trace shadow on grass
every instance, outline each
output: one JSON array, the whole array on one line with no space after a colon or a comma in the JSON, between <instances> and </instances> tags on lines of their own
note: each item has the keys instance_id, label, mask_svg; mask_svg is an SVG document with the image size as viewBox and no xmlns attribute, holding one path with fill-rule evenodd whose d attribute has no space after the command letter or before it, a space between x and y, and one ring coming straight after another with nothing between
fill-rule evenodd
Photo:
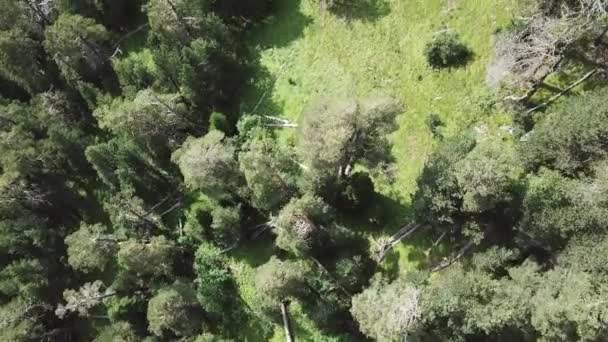
<instances>
[{"instance_id":1,"label":"shadow on grass","mask_svg":"<svg viewBox=\"0 0 608 342\"><path fill-rule=\"evenodd\" d=\"M335 15L348 21L358 20L368 22L374 22L390 13L390 4L385 0L322 0L328 3L333 1L332 5L328 4L326 5L329 9L329 11Z\"/></svg>"},{"instance_id":2,"label":"shadow on grass","mask_svg":"<svg viewBox=\"0 0 608 342\"><path fill-rule=\"evenodd\" d=\"M254 46L257 45L262 49L273 48L279 48L284 47L293 41L301 37L305 28L312 22L312 18L308 17L300 11L301 0L285 0L283 1L277 1L273 2L273 7L272 11L273 15L264 20L258 29L254 30L250 36L250 44Z\"/></svg>"},{"instance_id":3,"label":"shadow on grass","mask_svg":"<svg viewBox=\"0 0 608 342\"><path fill-rule=\"evenodd\" d=\"M261 55L263 50L284 47L303 36L304 29L312 22L312 18L305 15L300 11L301 0L287 0L274 2L273 15L269 17L247 36L248 45L254 48L249 53L247 64L247 72L251 77L248 83L244 87L245 91L240 106L240 114L263 114L275 116L281 116L282 108L272 101L272 93L277 76L271 73L261 62Z\"/></svg>"},{"instance_id":4,"label":"shadow on grass","mask_svg":"<svg viewBox=\"0 0 608 342\"><path fill-rule=\"evenodd\" d=\"M252 267L257 267L267 262L271 256L275 254L275 249L274 242L270 234L266 234L255 240L248 240L243 242L243 244L231 252L231 256L238 260L246 263Z\"/></svg>"}]
</instances>

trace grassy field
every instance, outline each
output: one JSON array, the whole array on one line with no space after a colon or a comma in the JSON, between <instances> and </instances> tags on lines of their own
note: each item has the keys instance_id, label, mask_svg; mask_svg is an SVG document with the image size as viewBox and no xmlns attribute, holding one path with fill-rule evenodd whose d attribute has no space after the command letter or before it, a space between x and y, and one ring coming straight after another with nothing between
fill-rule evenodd
<instances>
[{"instance_id":1,"label":"grassy field","mask_svg":"<svg viewBox=\"0 0 608 342\"><path fill-rule=\"evenodd\" d=\"M434 112L445 122L443 133L447 136L472 125L496 126L510 123L510 116L492 111L493 93L484 85L485 69L491 55L493 33L510 22L520 0L370 0L348 13L332 14L320 11L318 3L312 0L277 0L277 14L249 37L250 46L258 62L257 74L252 78L243 108L244 112L281 116L297 122L299 115L308 102L319 96L349 96L362 97L376 91L381 91L399 98L405 104L405 111L398 119L399 129L391 136L398 172L392 185L378 179L376 187L386 201L391 219L382 232L388 234L407 221L411 213L408 209L418 175L435 142L424 121ZM433 33L446 28L456 31L475 54L473 61L464 68L436 72L428 67L423 53L425 44L431 39ZM385 269L392 268L401 271L414 267L422 252L425 236L396 247L399 252L388 260ZM253 298L253 269L255 265L244 258L235 258L234 268L237 272L245 301ZM296 324L303 341L327 341L296 308ZM257 246L242 254L268 253L268 247Z\"/></svg>"}]
</instances>

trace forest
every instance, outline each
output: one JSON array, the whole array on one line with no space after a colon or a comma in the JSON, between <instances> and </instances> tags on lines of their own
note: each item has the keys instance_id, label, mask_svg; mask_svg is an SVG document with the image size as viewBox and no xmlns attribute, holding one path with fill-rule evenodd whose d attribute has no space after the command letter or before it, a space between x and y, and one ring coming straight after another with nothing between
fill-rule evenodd
<instances>
[{"instance_id":1,"label":"forest","mask_svg":"<svg viewBox=\"0 0 608 342\"><path fill-rule=\"evenodd\" d=\"M244 341L386 342L465 341L608 341L608 0L0 0L0 341L197 342Z\"/></svg>"}]
</instances>

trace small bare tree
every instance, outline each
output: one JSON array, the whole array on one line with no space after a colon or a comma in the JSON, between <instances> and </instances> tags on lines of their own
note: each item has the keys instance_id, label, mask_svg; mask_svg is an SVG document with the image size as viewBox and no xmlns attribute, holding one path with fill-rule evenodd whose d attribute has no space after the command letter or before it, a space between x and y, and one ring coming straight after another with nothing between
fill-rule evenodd
<instances>
[{"instance_id":1,"label":"small bare tree","mask_svg":"<svg viewBox=\"0 0 608 342\"><path fill-rule=\"evenodd\" d=\"M524 101L530 99L544 83L545 79L558 70L568 55L577 50L583 50L585 56L590 46L580 46L587 43L590 36L596 35L594 46L606 33L605 21L608 16L608 0L579 0L571 1L553 0L544 2L542 6L535 11L539 12L526 20L521 28L499 35L495 43L495 57L487 69L486 81L490 87L497 87L502 84L517 88L524 89L525 94L517 96L508 96L506 100Z\"/></svg>"},{"instance_id":2,"label":"small bare tree","mask_svg":"<svg viewBox=\"0 0 608 342\"><path fill-rule=\"evenodd\" d=\"M523 29L503 34L497 37L495 44L495 58L488 67L486 81L491 87L496 87L503 83L520 88L526 89L526 93L520 97L511 97L515 100L522 100L530 98L548 76L556 70L564 58L565 53L575 41L579 39L587 29L588 24L577 18L554 18L538 15L529 20Z\"/></svg>"},{"instance_id":3,"label":"small bare tree","mask_svg":"<svg viewBox=\"0 0 608 342\"><path fill-rule=\"evenodd\" d=\"M105 298L116 295L116 292L109 289L102 292L101 288L103 284L99 279L91 283L86 283L78 290L71 290L71 289L64 291L64 299L66 300L66 304L58 304L55 313L59 318L63 318L67 313L75 312L82 316L88 316L90 309L98 305Z\"/></svg>"}]
</instances>

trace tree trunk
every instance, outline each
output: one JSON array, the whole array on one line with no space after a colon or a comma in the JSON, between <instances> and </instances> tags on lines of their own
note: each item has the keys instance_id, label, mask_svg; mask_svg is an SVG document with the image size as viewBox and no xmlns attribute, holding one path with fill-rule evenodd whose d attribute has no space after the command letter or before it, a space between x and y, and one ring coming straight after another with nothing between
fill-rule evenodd
<instances>
[{"instance_id":1,"label":"tree trunk","mask_svg":"<svg viewBox=\"0 0 608 342\"><path fill-rule=\"evenodd\" d=\"M288 309L287 304L288 306L288 302L284 301L282 301L280 305L280 306L283 322L286 338L286 342L294 342L295 340L291 325L289 318Z\"/></svg>"},{"instance_id":2,"label":"tree trunk","mask_svg":"<svg viewBox=\"0 0 608 342\"><path fill-rule=\"evenodd\" d=\"M456 256L448 260L443 260L440 264L436 266L431 269L431 272L435 272L440 271L450 266L461 258L475 245L474 241L470 241L469 243L460 249Z\"/></svg>"},{"instance_id":3,"label":"tree trunk","mask_svg":"<svg viewBox=\"0 0 608 342\"><path fill-rule=\"evenodd\" d=\"M384 246L381 246L380 250L376 254L376 259L378 263L382 262L387 252L393 248L396 244L400 242L404 239L408 237L420 228L421 226L420 224L410 223L401 228L398 232L394 234Z\"/></svg>"},{"instance_id":4,"label":"tree trunk","mask_svg":"<svg viewBox=\"0 0 608 342\"><path fill-rule=\"evenodd\" d=\"M599 71L602 68L595 68L586 74L581 78L563 90L559 93L553 96L545 102L535 107L528 110L525 114L528 115L534 112L547 106L555 101L560 97L564 95L577 86L585 81Z\"/></svg>"}]
</instances>

